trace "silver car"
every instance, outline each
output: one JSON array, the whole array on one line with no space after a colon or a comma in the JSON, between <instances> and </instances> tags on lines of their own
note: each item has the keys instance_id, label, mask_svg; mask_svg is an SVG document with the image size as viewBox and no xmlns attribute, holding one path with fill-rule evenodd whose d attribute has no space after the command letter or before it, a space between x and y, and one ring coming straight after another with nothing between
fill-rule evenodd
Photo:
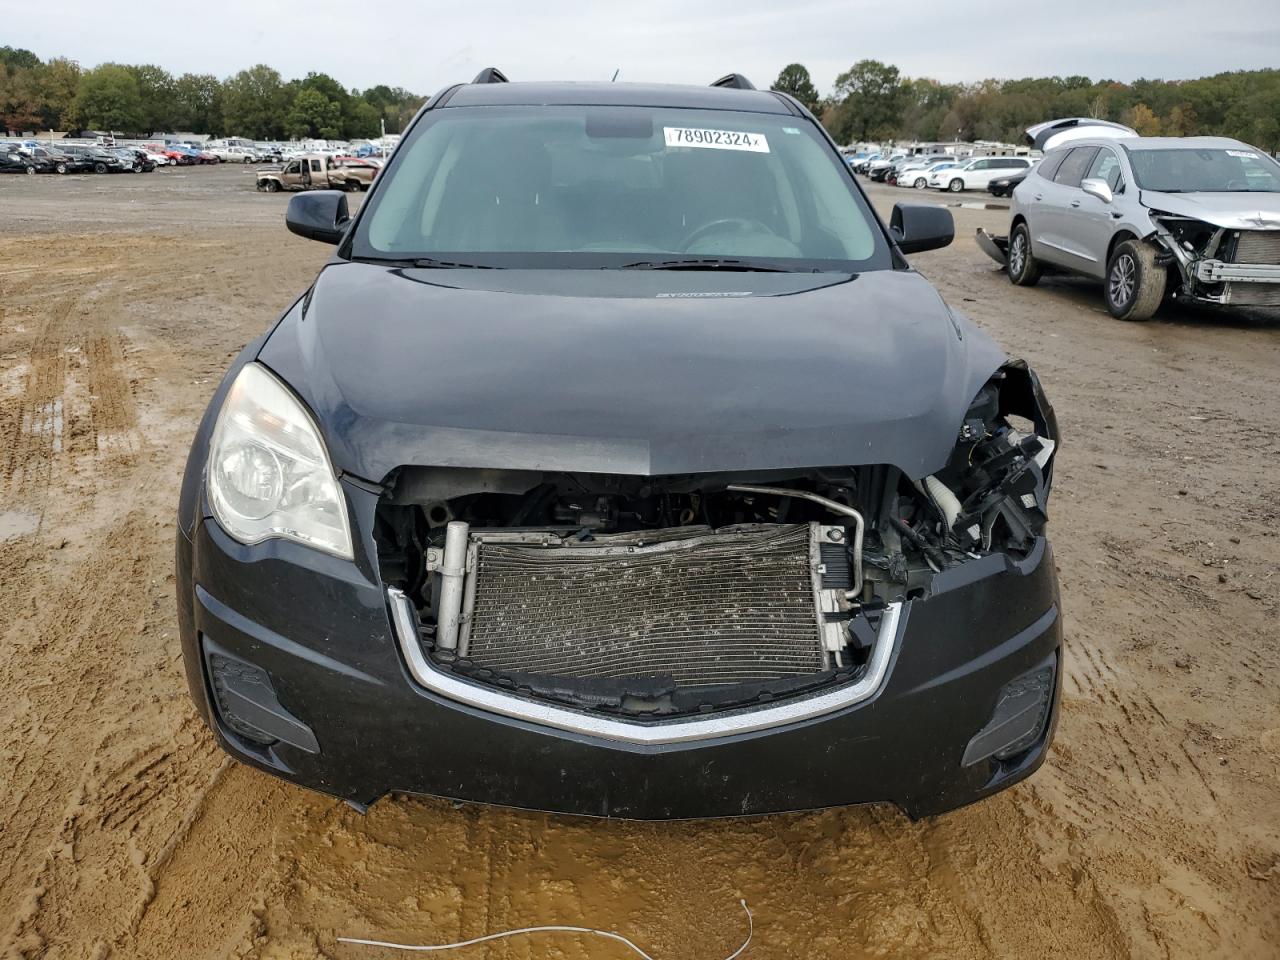
<instances>
[{"instance_id":1,"label":"silver car","mask_svg":"<svg viewBox=\"0 0 1280 960\"><path fill-rule=\"evenodd\" d=\"M1061 270L1103 280L1108 309L1117 319L1146 320L1154 314L1167 295L1182 300L1233 306L1280 306L1280 165L1263 151L1235 140L1215 137L1157 138L1114 136L1080 136L1054 146L1013 193L1009 236L992 237L979 230L979 245L1005 267L1013 284L1033 286L1045 270Z\"/></svg>"}]
</instances>

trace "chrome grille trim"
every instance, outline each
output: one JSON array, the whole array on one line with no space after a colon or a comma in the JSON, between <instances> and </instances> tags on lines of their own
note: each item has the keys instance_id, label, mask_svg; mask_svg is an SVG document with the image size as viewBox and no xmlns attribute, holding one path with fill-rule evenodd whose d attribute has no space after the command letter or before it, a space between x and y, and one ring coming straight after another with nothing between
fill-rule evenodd
<instances>
[{"instance_id":1,"label":"chrome grille trim","mask_svg":"<svg viewBox=\"0 0 1280 960\"><path fill-rule=\"evenodd\" d=\"M646 723L617 720L531 700L465 680L436 667L423 652L417 628L417 615L409 598L398 588L387 588L393 631L412 678L425 690L467 706L547 728L634 745L647 746L704 741L776 728L810 720L856 705L876 695L882 687L905 626L908 608L903 602L890 603L884 610L870 659L860 679L827 691L764 707L744 709L695 719Z\"/></svg>"}]
</instances>

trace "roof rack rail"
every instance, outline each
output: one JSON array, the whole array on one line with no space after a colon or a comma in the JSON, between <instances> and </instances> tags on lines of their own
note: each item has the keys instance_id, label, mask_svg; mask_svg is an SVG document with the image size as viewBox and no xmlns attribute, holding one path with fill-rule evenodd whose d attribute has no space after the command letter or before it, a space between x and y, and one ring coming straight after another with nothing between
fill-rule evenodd
<instances>
[{"instance_id":1,"label":"roof rack rail","mask_svg":"<svg viewBox=\"0 0 1280 960\"><path fill-rule=\"evenodd\" d=\"M736 89L753 90L758 89L744 76L737 73L730 73L714 81L711 86L715 87Z\"/></svg>"},{"instance_id":2,"label":"roof rack rail","mask_svg":"<svg viewBox=\"0 0 1280 960\"><path fill-rule=\"evenodd\" d=\"M480 71L472 81L473 84L504 83L509 82L507 77L497 67L487 67Z\"/></svg>"}]
</instances>

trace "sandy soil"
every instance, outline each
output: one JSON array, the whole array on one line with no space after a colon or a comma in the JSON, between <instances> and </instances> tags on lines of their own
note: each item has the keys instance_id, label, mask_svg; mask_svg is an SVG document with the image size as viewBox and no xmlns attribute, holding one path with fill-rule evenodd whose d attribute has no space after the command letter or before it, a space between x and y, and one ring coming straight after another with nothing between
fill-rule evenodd
<instances>
[{"instance_id":1,"label":"sandy soil","mask_svg":"<svg viewBox=\"0 0 1280 960\"><path fill-rule=\"evenodd\" d=\"M647 824L597 822L392 796L364 815L224 759L196 718L184 688L175 623L171 561L178 476L195 423L227 361L306 285L327 249L288 236L280 219L286 198L254 194L247 170L223 168L138 176L0 179L0 956L64 958L375 958L394 954L334 942L339 934L436 943L526 924L582 924L620 930L662 960L722 958L742 940L741 896L756 913L753 958L1280 957L1280 576L1280 380L1280 319L1175 311L1148 325L1111 321L1092 285L1065 280L1014 290L969 240L976 225L1001 226L1002 212L957 209L957 244L917 259L947 298L1042 373L1067 438L1059 459L1052 524L1063 583L1067 637L1064 711L1050 762L1027 784L952 815L913 824L892 808L853 808L734 822ZM623 946L568 935L460 951L471 958L624 958ZM876 202L919 197L880 188Z\"/></svg>"}]
</instances>

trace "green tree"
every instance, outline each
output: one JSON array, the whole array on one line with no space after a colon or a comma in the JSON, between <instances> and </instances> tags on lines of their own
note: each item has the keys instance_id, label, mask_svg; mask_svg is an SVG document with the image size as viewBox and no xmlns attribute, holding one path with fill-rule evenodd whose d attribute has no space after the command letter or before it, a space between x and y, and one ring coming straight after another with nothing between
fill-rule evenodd
<instances>
[{"instance_id":1,"label":"green tree","mask_svg":"<svg viewBox=\"0 0 1280 960\"><path fill-rule=\"evenodd\" d=\"M104 64L82 74L73 106L73 113L79 126L85 128L127 132L139 132L144 124L143 106L136 79L128 68L117 64Z\"/></svg>"},{"instance_id":2,"label":"green tree","mask_svg":"<svg viewBox=\"0 0 1280 960\"><path fill-rule=\"evenodd\" d=\"M875 60L862 60L837 77L835 83L836 97L840 104L835 120L838 132L837 139L847 142L890 136L896 131L901 114L901 80L898 68Z\"/></svg>"},{"instance_id":3,"label":"green tree","mask_svg":"<svg viewBox=\"0 0 1280 960\"><path fill-rule=\"evenodd\" d=\"M289 136L297 138L317 137L324 139L337 139L341 134L341 125L342 117L341 106L338 102L329 99L318 89L302 88L296 95L285 121L285 131Z\"/></svg>"},{"instance_id":4,"label":"green tree","mask_svg":"<svg viewBox=\"0 0 1280 960\"><path fill-rule=\"evenodd\" d=\"M152 133L168 131L176 128L176 98L175 81L167 71L153 64L129 66L137 84L142 104L142 125L145 130Z\"/></svg>"},{"instance_id":5,"label":"green tree","mask_svg":"<svg viewBox=\"0 0 1280 960\"><path fill-rule=\"evenodd\" d=\"M808 69L799 63L792 63L783 68L771 88L775 91L790 94L812 112L816 112L819 106L820 97L813 83Z\"/></svg>"},{"instance_id":6,"label":"green tree","mask_svg":"<svg viewBox=\"0 0 1280 960\"><path fill-rule=\"evenodd\" d=\"M377 137L380 131L381 112L362 97L354 96L349 99L343 114L343 135L348 139Z\"/></svg>"},{"instance_id":7,"label":"green tree","mask_svg":"<svg viewBox=\"0 0 1280 960\"><path fill-rule=\"evenodd\" d=\"M11 73L18 70L29 70L38 67L41 61L38 56L29 50L10 46L2 46L0 50L0 66L6 67L6 72Z\"/></svg>"},{"instance_id":8,"label":"green tree","mask_svg":"<svg viewBox=\"0 0 1280 960\"><path fill-rule=\"evenodd\" d=\"M65 130L72 126L75 118L73 108L81 76L81 69L75 61L60 57L51 59L39 68L38 75L40 86L42 117L43 125L49 129Z\"/></svg>"},{"instance_id":9,"label":"green tree","mask_svg":"<svg viewBox=\"0 0 1280 960\"><path fill-rule=\"evenodd\" d=\"M208 74L196 74L186 73L174 82L174 95L175 125L198 133L215 134L222 132L223 124L222 84L215 76Z\"/></svg>"},{"instance_id":10,"label":"green tree","mask_svg":"<svg viewBox=\"0 0 1280 960\"><path fill-rule=\"evenodd\" d=\"M41 100L35 69L21 68L10 73L0 69L0 128L17 133L32 131L40 125L42 117Z\"/></svg>"},{"instance_id":11,"label":"green tree","mask_svg":"<svg viewBox=\"0 0 1280 960\"><path fill-rule=\"evenodd\" d=\"M258 64L231 77L223 84L222 103L224 133L256 139L270 139L281 135L289 102L279 72L263 64Z\"/></svg>"}]
</instances>

